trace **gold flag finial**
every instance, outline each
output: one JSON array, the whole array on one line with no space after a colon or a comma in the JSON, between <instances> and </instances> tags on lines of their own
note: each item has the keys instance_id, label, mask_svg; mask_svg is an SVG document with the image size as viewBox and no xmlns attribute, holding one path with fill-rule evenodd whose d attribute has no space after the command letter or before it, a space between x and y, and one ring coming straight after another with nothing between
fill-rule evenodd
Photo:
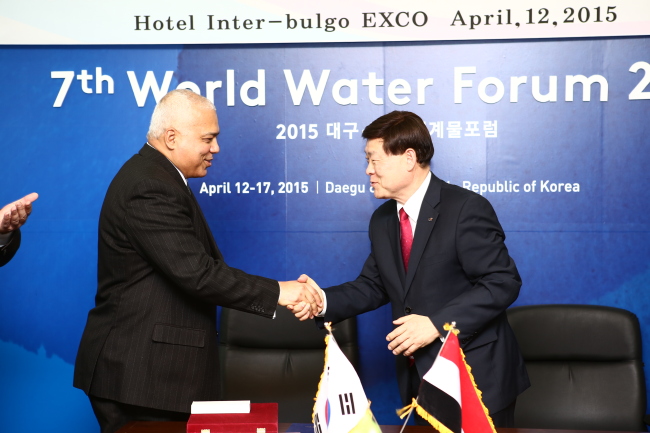
<instances>
[{"instance_id":1,"label":"gold flag finial","mask_svg":"<svg viewBox=\"0 0 650 433\"><path fill-rule=\"evenodd\" d=\"M442 328L446 331L450 331L450 330L456 335L458 335L460 331L456 328L456 323L455 321L450 324L449 323L445 323Z\"/></svg>"}]
</instances>

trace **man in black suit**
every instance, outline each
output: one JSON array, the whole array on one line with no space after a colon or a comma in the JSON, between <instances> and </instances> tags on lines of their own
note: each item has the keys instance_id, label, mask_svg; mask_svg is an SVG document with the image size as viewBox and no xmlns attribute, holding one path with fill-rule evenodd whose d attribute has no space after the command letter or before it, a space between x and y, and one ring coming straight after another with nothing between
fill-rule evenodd
<instances>
[{"instance_id":1,"label":"man in black suit","mask_svg":"<svg viewBox=\"0 0 650 433\"><path fill-rule=\"evenodd\" d=\"M214 104L189 90L174 90L161 99L152 116L147 144L122 167L109 186L100 214L98 253L98 285L94 308L89 313L75 364L74 385L88 394L103 433L114 432L131 420L187 420L192 401L219 399L219 381L215 306L219 305L272 318L278 305L308 302L315 314L322 306L319 295L310 285L296 281L278 282L267 278L251 275L227 265L213 238L209 227L195 198L187 185L187 178L205 176L219 147L217 141L219 127Z\"/></svg>"},{"instance_id":2,"label":"man in black suit","mask_svg":"<svg viewBox=\"0 0 650 433\"><path fill-rule=\"evenodd\" d=\"M0 211L1 218L0 223L0 267L3 266L11 260L16 253L20 245L21 239L20 227L25 224L32 210L32 204L38 197L38 193L31 193L20 199L4 206Z\"/></svg>"},{"instance_id":3,"label":"man in black suit","mask_svg":"<svg viewBox=\"0 0 650 433\"><path fill-rule=\"evenodd\" d=\"M508 323L505 311L517 298L522 281L504 243L505 235L490 203L480 195L442 181L430 172L430 161L434 152L431 138L423 121L414 113L394 111L379 118L365 128L362 135L366 140L367 173L376 198L389 199L373 213L369 227L371 250L359 277L353 281L326 289L324 320L335 322L372 310L390 302L395 328L387 337L388 347L397 357L398 382L405 405L416 395L422 376L429 370L440 349L444 323L456 322L462 346L486 405L496 426L511 427L514 421L514 405L517 395L531 385L514 335ZM298 305L294 310L301 320L311 316L309 309Z\"/></svg>"}]
</instances>

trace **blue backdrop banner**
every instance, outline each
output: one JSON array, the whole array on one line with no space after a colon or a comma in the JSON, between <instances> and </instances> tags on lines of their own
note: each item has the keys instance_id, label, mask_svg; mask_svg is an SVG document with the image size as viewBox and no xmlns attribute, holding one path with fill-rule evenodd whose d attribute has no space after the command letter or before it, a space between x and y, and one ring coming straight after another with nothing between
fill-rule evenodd
<instances>
[{"instance_id":1,"label":"blue backdrop banner","mask_svg":"<svg viewBox=\"0 0 650 433\"><path fill-rule=\"evenodd\" d=\"M221 151L206 178L189 180L229 265L283 281L307 272L324 288L356 278L369 251L367 228L370 215L381 202L373 197L365 172L363 128L380 115L396 109L414 111L423 118L434 140L433 171L442 179L485 195L495 208L506 233L506 243L525 281L517 304L578 303L615 306L632 310L640 318L646 350L650 341L650 296L646 287L650 274L650 199L648 189L650 118L650 37L637 38L445 43L430 42L349 44L41 47L0 47L0 79L5 85L0 121L4 136L0 198L1 205L36 190L41 196L23 233L23 245L13 261L1 269L0 314L1 404L5 409L8 430L24 429L24 419L31 419L30 429L64 433L98 430L84 393L72 388L72 366L83 327L95 293L98 215L107 186L121 165L142 146L155 101L172 88L188 87L214 100L219 114ZM392 356L384 338L392 328L389 309L383 308L359 317L361 353L360 376L379 423L399 424L395 409L400 407Z\"/></svg>"}]
</instances>

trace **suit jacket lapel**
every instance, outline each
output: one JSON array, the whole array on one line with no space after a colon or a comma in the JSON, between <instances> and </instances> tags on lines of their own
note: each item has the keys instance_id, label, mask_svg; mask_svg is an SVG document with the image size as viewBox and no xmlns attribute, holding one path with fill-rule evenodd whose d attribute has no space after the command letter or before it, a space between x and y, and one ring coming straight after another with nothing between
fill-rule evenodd
<instances>
[{"instance_id":1,"label":"suit jacket lapel","mask_svg":"<svg viewBox=\"0 0 650 433\"><path fill-rule=\"evenodd\" d=\"M392 211L386 219L386 231L390 240L395 266L402 286L404 286L405 278L405 274L401 250L399 227L399 221L397 216L396 205L394 201L393 202L394 206Z\"/></svg>"},{"instance_id":2,"label":"suit jacket lapel","mask_svg":"<svg viewBox=\"0 0 650 433\"><path fill-rule=\"evenodd\" d=\"M404 290L405 297L408 292L415 276L421 258L439 214L435 209L440 200L441 180L436 177L432 174L431 180L420 209L416 229L414 236L406 279L404 286Z\"/></svg>"},{"instance_id":3,"label":"suit jacket lapel","mask_svg":"<svg viewBox=\"0 0 650 433\"><path fill-rule=\"evenodd\" d=\"M218 248L207 222L195 196L188 187L188 190L194 205L195 209L199 216L203 226L203 230L208 238L208 242L211 250L211 255L215 258L222 259L223 257Z\"/></svg>"}]
</instances>

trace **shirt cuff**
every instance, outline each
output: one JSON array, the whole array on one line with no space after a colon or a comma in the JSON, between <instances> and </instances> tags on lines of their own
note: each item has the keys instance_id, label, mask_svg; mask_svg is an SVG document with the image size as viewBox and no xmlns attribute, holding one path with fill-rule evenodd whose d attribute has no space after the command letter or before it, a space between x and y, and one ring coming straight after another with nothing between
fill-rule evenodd
<instances>
[{"instance_id":1,"label":"shirt cuff","mask_svg":"<svg viewBox=\"0 0 650 433\"><path fill-rule=\"evenodd\" d=\"M319 314L315 317L324 317L326 313L327 305L327 300L326 295L324 290L321 290L320 293L322 297L323 303L323 308Z\"/></svg>"},{"instance_id":2,"label":"shirt cuff","mask_svg":"<svg viewBox=\"0 0 650 433\"><path fill-rule=\"evenodd\" d=\"M272 319L275 319L277 314L277 310L279 306L279 302L281 293L281 288L280 291L278 293L278 299L276 303L276 310L274 312ZM279 285L280 284L278 280L278 287Z\"/></svg>"}]
</instances>

